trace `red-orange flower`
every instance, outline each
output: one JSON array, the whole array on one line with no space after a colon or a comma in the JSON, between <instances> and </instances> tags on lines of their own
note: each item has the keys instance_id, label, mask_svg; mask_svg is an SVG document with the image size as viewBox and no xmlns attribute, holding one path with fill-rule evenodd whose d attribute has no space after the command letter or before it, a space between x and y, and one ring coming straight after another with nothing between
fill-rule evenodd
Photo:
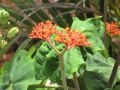
<instances>
[{"instance_id":1,"label":"red-orange flower","mask_svg":"<svg viewBox=\"0 0 120 90\"><path fill-rule=\"evenodd\" d=\"M64 43L67 47L68 49L73 47L76 46L90 46L91 44L89 43L87 38L82 33L75 30L71 30L68 28L64 29L61 31L56 30L56 25L53 25L51 21L47 21L44 23L42 22L37 25L36 24L32 31L29 35L30 38L38 38L48 41L50 44L50 37L52 34L56 34L57 35L55 39L55 41Z\"/></svg>"},{"instance_id":2,"label":"red-orange flower","mask_svg":"<svg viewBox=\"0 0 120 90\"><path fill-rule=\"evenodd\" d=\"M67 47L68 49L76 46L90 46L91 45L88 41L88 40L85 36L85 35L80 32L76 30L71 30L68 28L67 28L63 30L62 31L57 33L57 35L55 39L55 41L64 43Z\"/></svg>"},{"instance_id":3,"label":"red-orange flower","mask_svg":"<svg viewBox=\"0 0 120 90\"><path fill-rule=\"evenodd\" d=\"M57 32L56 27L56 25L53 25L51 21L47 21L44 23L42 22L37 25L36 24L32 31L29 35L30 38L39 38L45 40L47 40L48 41L51 35L56 33Z\"/></svg>"},{"instance_id":4,"label":"red-orange flower","mask_svg":"<svg viewBox=\"0 0 120 90\"><path fill-rule=\"evenodd\" d=\"M118 23L111 22L113 23L108 23L107 21L106 25L107 33L112 37L116 35L120 35L120 29L117 24Z\"/></svg>"}]
</instances>

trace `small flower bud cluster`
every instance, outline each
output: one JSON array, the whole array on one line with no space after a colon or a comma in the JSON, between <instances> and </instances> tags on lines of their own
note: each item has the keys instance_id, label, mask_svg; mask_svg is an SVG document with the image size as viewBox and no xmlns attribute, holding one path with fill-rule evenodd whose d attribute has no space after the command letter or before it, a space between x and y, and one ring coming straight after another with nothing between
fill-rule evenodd
<instances>
[{"instance_id":1,"label":"small flower bud cluster","mask_svg":"<svg viewBox=\"0 0 120 90\"><path fill-rule=\"evenodd\" d=\"M4 48L7 44L7 41L3 40L2 39L2 34L0 34L0 49Z\"/></svg>"},{"instance_id":2,"label":"small flower bud cluster","mask_svg":"<svg viewBox=\"0 0 120 90\"><path fill-rule=\"evenodd\" d=\"M9 18L9 13L3 9L0 9L0 23L1 27L0 32L0 49L4 48L7 44L7 40L10 39L11 39L16 36L18 32L18 28L17 27L13 27L9 30L6 29L6 26L10 24L10 22L8 22ZM1 34L5 33L4 36ZM4 37L4 41L3 38L2 37ZM4 26L4 27L3 28L3 26Z\"/></svg>"}]
</instances>

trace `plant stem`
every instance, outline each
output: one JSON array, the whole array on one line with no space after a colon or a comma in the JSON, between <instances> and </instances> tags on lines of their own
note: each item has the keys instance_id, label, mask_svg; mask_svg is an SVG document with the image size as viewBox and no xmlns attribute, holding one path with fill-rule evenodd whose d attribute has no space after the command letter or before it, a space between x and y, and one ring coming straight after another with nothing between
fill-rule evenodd
<instances>
[{"instance_id":1,"label":"plant stem","mask_svg":"<svg viewBox=\"0 0 120 90\"><path fill-rule=\"evenodd\" d=\"M65 76L64 65L63 54L65 53L60 53L59 56L60 67L62 80L63 85L64 89L64 90L68 90L68 89Z\"/></svg>"},{"instance_id":2,"label":"plant stem","mask_svg":"<svg viewBox=\"0 0 120 90\"><path fill-rule=\"evenodd\" d=\"M105 25L105 29L104 38L104 44L106 48L106 43L107 45L106 40L106 27L107 15L107 10L108 4L108 0L104 0L104 12L103 21Z\"/></svg>"},{"instance_id":3,"label":"plant stem","mask_svg":"<svg viewBox=\"0 0 120 90\"><path fill-rule=\"evenodd\" d=\"M63 55L67 49L67 47L66 47L60 52L55 46L55 44L54 46L50 39L47 40L47 41L53 48L57 53L59 58L60 66L61 73L63 88L64 86L64 90L68 90L68 89L65 76L64 65Z\"/></svg>"},{"instance_id":4,"label":"plant stem","mask_svg":"<svg viewBox=\"0 0 120 90\"><path fill-rule=\"evenodd\" d=\"M73 73L74 82L76 90L80 90L80 89L77 78L76 72Z\"/></svg>"},{"instance_id":5,"label":"plant stem","mask_svg":"<svg viewBox=\"0 0 120 90\"><path fill-rule=\"evenodd\" d=\"M49 84L41 84L39 85L30 85L30 87L40 88L44 87L45 88L59 88L63 89L64 87L61 85ZM76 89L69 87L67 88L70 90L76 90Z\"/></svg>"},{"instance_id":6,"label":"plant stem","mask_svg":"<svg viewBox=\"0 0 120 90\"><path fill-rule=\"evenodd\" d=\"M115 77L117 73L118 68L120 64L120 47L118 53L116 60L116 61L113 68L109 81L107 85L107 88L111 88L113 84Z\"/></svg>"},{"instance_id":7,"label":"plant stem","mask_svg":"<svg viewBox=\"0 0 120 90\"><path fill-rule=\"evenodd\" d=\"M54 46L50 39L47 40L47 41L58 54L61 52L55 47L55 44Z\"/></svg>"}]
</instances>

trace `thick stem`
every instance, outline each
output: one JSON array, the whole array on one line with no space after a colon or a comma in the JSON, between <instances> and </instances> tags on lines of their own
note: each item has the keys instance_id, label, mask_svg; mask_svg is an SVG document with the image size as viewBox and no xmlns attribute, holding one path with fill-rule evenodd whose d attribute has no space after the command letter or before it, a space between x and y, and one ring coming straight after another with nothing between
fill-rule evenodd
<instances>
[{"instance_id":1,"label":"thick stem","mask_svg":"<svg viewBox=\"0 0 120 90\"><path fill-rule=\"evenodd\" d=\"M80 89L77 78L76 72L73 73L74 82L76 90L80 90Z\"/></svg>"},{"instance_id":2,"label":"thick stem","mask_svg":"<svg viewBox=\"0 0 120 90\"><path fill-rule=\"evenodd\" d=\"M117 73L118 68L120 64L120 47L118 53L116 60L116 61L113 68L109 81L107 85L107 88L111 88L113 84L115 77Z\"/></svg>"},{"instance_id":3,"label":"thick stem","mask_svg":"<svg viewBox=\"0 0 120 90\"><path fill-rule=\"evenodd\" d=\"M64 89L64 90L68 90L68 89L65 76L65 71L64 66L63 53L59 54L60 69L61 71L62 82Z\"/></svg>"},{"instance_id":4,"label":"thick stem","mask_svg":"<svg viewBox=\"0 0 120 90\"><path fill-rule=\"evenodd\" d=\"M30 87L40 88L44 87L42 88L59 88L63 89L64 87L60 85L50 84L41 84L39 85L30 85ZM76 89L69 87L67 88L70 90L76 90Z\"/></svg>"},{"instance_id":5,"label":"thick stem","mask_svg":"<svg viewBox=\"0 0 120 90\"><path fill-rule=\"evenodd\" d=\"M55 44L54 46L50 39L47 40L47 41L53 48L57 53L59 58L60 66L61 73L63 88L64 86L64 90L68 90L68 89L65 76L64 65L63 55L67 49L67 47L64 48L66 49L62 49L64 50L60 52L55 46Z\"/></svg>"}]
</instances>

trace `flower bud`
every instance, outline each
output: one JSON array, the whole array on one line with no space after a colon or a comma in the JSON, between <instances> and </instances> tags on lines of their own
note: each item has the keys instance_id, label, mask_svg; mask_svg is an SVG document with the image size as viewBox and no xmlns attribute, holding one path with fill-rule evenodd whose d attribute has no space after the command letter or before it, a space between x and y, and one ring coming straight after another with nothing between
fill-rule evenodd
<instances>
[{"instance_id":1,"label":"flower bud","mask_svg":"<svg viewBox=\"0 0 120 90\"><path fill-rule=\"evenodd\" d=\"M3 40L1 40L0 47L0 48L4 48L7 44L7 41Z\"/></svg>"},{"instance_id":2,"label":"flower bud","mask_svg":"<svg viewBox=\"0 0 120 90\"><path fill-rule=\"evenodd\" d=\"M16 27L14 27L10 29L7 34L7 38L11 39L12 38L16 36L18 32L18 28Z\"/></svg>"},{"instance_id":3,"label":"flower bud","mask_svg":"<svg viewBox=\"0 0 120 90\"><path fill-rule=\"evenodd\" d=\"M3 9L1 9L0 12L0 23L4 25L5 24L6 24L9 18L9 13Z\"/></svg>"}]
</instances>

